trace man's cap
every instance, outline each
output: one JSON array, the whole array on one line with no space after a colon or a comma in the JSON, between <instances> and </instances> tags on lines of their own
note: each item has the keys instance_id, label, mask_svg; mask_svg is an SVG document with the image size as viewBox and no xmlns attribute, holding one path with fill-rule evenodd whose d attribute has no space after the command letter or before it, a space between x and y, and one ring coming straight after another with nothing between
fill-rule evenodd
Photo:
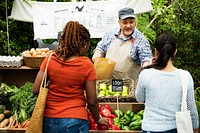
<instances>
[{"instance_id":1,"label":"man's cap","mask_svg":"<svg viewBox=\"0 0 200 133\"><path fill-rule=\"evenodd\" d=\"M134 11L132 8L126 7L121 9L120 9L118 13L119 18L121 19L132 18L136 18L136 14L135 16Z\"/></svg>"}]
</instances>

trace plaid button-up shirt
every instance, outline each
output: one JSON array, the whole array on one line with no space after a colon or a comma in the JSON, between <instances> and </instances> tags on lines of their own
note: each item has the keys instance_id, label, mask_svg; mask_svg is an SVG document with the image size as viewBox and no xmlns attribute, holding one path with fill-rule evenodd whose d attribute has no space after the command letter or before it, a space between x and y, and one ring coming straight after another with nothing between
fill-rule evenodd
<instances>
[{"instance_id":1,"label":"plaid button-up shirt","mask_svg":"<svg viewBox=\"0 0 200 133\"><path fill-rule=\"evenodd\" d=\"M149 61L152 57L152 51L149 42L141 32L136 28L131 36L125 39L120 35L120 29L118 28L114 28L116 29L111 29L110 31L106 32L101 41L99 42L94 50L101 50L105 56L106 53L108 48L112 42L116 37L122 41L130 41L133 37L134 39L130 52L131 57L138 65L142 65L145 61Z\"/></svg>"}]
</instances>

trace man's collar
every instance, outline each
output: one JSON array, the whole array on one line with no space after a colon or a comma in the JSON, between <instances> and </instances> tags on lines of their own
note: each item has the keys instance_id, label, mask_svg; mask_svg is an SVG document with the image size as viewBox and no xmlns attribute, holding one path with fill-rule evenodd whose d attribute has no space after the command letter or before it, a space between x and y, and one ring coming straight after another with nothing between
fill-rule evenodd
<instances>
[{"instance_id":1,"label":"man's collar","mask_svg":"<svg viewBox=\"0 0 200 133\"><path fill-rule=\"evenodd\" d=\"M114 35L119 37L121 33L121 32L120 28L118 28L115 33L116 34ZM131 34L132 38L135 38L136 34L136 30L137 30L135 26L134 32ZM128 38L129 38L129 37L128 36Z\"/></svg>"}]
</instances>

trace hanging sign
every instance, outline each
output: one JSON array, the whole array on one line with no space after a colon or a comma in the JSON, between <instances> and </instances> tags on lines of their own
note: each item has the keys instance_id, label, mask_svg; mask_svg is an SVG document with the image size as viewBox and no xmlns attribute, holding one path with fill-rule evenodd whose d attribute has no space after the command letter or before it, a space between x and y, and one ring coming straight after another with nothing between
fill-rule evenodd
<instances>
[{"instance_id":1,"label":"hanging sign","mask_svg":"<svg viewBox=\"0 0 200 133\"><path fill-rule=\"evenodd\" d=\"M113 79L112 82L112 91L115 92L122 92L123 90L123 80L117 79Z\"/></svg>"},{"instance_id":2,"label":"hanging sign","mask_svg":"<svg viewBox=\"0 0 200 133\"><path fill-rule=\"evenodd\" d=\"M87 28L89 29L92 38L98 38L102 37L105 32L111 28L118 26L118 10L123 7L125 6L125 2L120 0L116 0L116 2L111 1L107 1L85 2L58 2L54 3L50 2L38 2L34 4L32 8L33 8L34 35L34 39L41 38L49 39L52 38L57 38L59 30L60 31L62 31L66 23L71 20L76 21L77 21L82 24Z\"/></svg>"},{"instance_id":3,"label":"hanging sign","mask_svg":"<svg viewBox=\"0 0 200 133\"><path fill-rule=\"evenodd\" d=\"M12 15L8 17L20 21L33 22L34 30L34 41L38 38L45 39L57 39L58 35L58 32L63 30L63 28L67 22L71 20L75 20L79 22L89 29L92 38L102 38L106 31L114 27L118 27L118 12L121 8L126 7L130 7L134 9L135 14L139 14L152 11L153 9L151 4L151 0L113 0L95 1L89 0L78 2L76 0L72 0L72 2L56 2L56 0L53 2L42 2L30 0L14 0L11 14Z\"/></svg>"}]
</instances>

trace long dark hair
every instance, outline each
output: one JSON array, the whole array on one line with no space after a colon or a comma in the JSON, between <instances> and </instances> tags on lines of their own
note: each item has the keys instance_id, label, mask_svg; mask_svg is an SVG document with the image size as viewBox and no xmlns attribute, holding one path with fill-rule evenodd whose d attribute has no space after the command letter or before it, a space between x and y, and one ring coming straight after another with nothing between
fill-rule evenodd
<instances>
[{"instance_id":1,"label":"long dark hair","mask_svg":"<svg viewBox=\"0 0 200 133\"><path fill-rule=\"evenodd\" d=\"M155 49L156 48L159 53L159 55L155 62L152 66L153 68L161 70L162 69L166 67L169 60L169 59L174 57L174 54L176 50L176 43L175 39L171 34L167 33L162 33L164 34L159 35L156 40L154 44Z\"/></svg>"},{"instance_id":2,"label":"long dark hair","mask_svg":"<svg viewBox=\"0 0 200 133\"><path fill-rule=\"evenodd\" d=\"M74 55L80 55L82 54L80 50L80 46L84 47L84 45L88 44L90 40L90 34L88 30L81 24L80 24L76 21L69 21L65 26L63 30L62 34L60 38L60 42L58 46L55 51L58 57L63 59L64 60L65 60L70 57Z\"/></svg>"}]
</instances>

